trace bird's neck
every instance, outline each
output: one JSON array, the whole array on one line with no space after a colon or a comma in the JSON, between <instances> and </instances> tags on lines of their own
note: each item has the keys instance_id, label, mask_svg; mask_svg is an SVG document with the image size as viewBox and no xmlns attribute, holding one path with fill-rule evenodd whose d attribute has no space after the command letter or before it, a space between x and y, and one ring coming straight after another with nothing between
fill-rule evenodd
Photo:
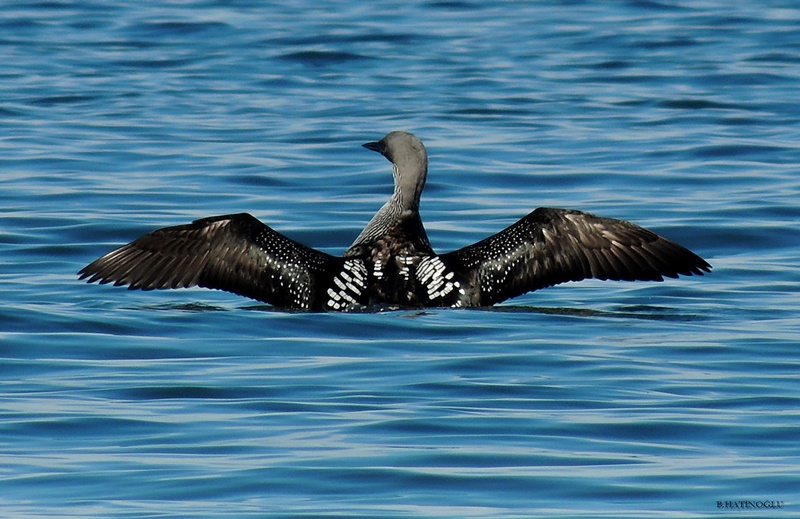
<instances>
[{"instance_id":1,"label":"bird's neck","mask_svg":"<svg viewBox=\"0 0 800 519\"><path fill-rule=\"evenodd\" d=\"M399 170L397 165L393 164L394 186L394 192L390 198L373 217L348 250L348 254L355 254L358 247L371 242L388 232L403 221L413 222L413 228L423 242L427 244L427 238L419 216L419 206L420 196L425 184L427 169L423 167L422 171L407 171Z\"/></svg>"},{"instance_id":2,"label":"bird's neck","mask_svg":"<svg viewBox=\"0 0 800 519\"><path fill-rule=\"evenodd\" d=\"M427 173L427 167L422 167L416 170L404 170L399 166L393 163L394 191L389 203L397 207L401 212L408 211L418 211L421 194L425 185Z\"/></svg>"}]
</instances>

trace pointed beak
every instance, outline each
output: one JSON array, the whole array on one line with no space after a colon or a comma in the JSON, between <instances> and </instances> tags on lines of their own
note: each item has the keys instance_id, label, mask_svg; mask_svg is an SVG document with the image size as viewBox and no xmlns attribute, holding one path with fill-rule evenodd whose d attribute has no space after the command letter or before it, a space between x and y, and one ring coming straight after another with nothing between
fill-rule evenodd
<instances>
[{"instance_id":1,"label":"pointed beak","mask_svg":"<svg viewBox=\"0 0 800 519\"><path fill-rule=\"evenodd\" d=\"M365 148L382 154L384 150L384 146L382 142L380 141L376 141L378 142L369 142L362 145Z\"/></svg>"}]
</instances>

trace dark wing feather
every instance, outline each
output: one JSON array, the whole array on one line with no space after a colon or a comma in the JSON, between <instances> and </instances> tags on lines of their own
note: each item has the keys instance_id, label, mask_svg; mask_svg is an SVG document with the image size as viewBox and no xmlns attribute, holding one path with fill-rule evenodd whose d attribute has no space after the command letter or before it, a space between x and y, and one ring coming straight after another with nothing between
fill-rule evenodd
<instances>
[{"instance_id":1,"label":"dark wing feather","mask_svg":"<svg viewBox=\"0 0 800 519\"><path fill-rule=\"evenodd\" d=\"M89 282L112 283L117 286L128 285L130 289L149 290L198 286L223 290L283 307L310 309L321 309L325 299L324 288L330 286L333 274L340 271L344 260L300 244L275 231L248 213L199 219L191 224L160 229L148 234L97 259L79 272L80 278Z\"/></svg>"},{"instance_id":2,"label":"dark wing feather","mask_svg":"<svg viewBox=\"0 0 800 519\"><path fill-rule=\"evenodd\" d=\"M599 217L585 212L561 209L539 208L506 229L477 243L441 256L442 261L452 270L468 273L468 282L473 288L470 304L486 306L538 289L565 282L593 278L604 280L639 280L662 281L665 276L673 278L683 275L701 274L710 271L710 265L691 251L648 230L626 221Z\"/></svg>"}]
</instances>

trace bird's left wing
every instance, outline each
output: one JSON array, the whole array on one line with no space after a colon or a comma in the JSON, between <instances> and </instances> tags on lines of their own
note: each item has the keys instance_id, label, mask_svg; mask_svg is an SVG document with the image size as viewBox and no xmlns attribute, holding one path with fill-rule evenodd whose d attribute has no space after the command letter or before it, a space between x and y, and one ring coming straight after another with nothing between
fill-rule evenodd
<instances>
[{"instance_id":1,"label":"bird's left wing","mask_svg":"<svg viewBox=\"0 0 800 519\"><path fill-rule=\"evenodd\" d=\"M128 285L129 289L149 290L198 286L227 291L282 307L313 310L342 309L360 302L366 270L358 261L338 258L298 243L275 231L249 214L242 213L201 219L190 224L165 228L154 231L97 259L79 272L80 278L89 282L112 283L117 286Z\"/></svg>"}]
</instances>

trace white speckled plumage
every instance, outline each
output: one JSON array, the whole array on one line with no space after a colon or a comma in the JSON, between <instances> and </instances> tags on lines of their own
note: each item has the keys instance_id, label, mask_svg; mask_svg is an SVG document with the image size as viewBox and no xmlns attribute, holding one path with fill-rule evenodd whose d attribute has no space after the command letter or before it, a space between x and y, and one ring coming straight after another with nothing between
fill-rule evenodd
<instances>
[{"instance_id":1,"label":"white speckled plumage","mask_svg":"<svg viewBox=\"0 0 800 519\"><path fill-rule=\"evenodd\" d=\"M710 265L687 249L635 224L572 210L539 208L500 232L474 244L449 253L437 255L431 247L419 214L419 203L427 175L428 157L423 143L415 136L405 132L391 132L379 141L363 145L384 155L392 164L395 191L341 258L296 243L245 213L205 218L190 224L156 230L95 260L79 272L81 279L145 290L197 286L224 290L283 307L310 310L342 311L362 307L435 307L488 306L542 287L589 278L660 281L664 278L710 272Z\"/></svg>"}]
</instances>

